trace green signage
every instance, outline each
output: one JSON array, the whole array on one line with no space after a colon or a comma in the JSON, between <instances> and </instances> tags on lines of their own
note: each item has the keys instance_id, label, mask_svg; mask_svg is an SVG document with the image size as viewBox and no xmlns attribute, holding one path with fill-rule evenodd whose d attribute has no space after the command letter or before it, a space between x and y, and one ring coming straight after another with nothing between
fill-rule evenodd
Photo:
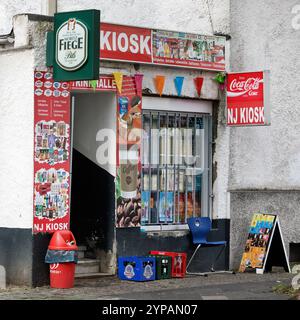
<instances>
[{"instance_id":1,"label":"green signage","mask_svg":"<svg viewBox=\"0 0 300 320\"><path fill-rule=\"evenodd\" d=\"M100 38L100 32L99 28L100 22L100 10L84 10L80 11L58 13L54 15L54 35L53 33L54 43L53 76L55 81L84 80L91 80L99 78L99 54L100 50L99 46Z\"/></svg>"}]
</instances>

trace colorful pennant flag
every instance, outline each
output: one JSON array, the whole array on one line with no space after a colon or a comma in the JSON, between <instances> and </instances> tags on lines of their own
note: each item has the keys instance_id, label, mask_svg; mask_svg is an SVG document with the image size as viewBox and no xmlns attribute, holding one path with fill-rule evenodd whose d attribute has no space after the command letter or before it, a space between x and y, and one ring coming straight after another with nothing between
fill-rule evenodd
<instances>
[{"instance_id":1,"label":"colorful pennant flag","mask_svg":"<svg viewBox=\"0 0 300 320\"><path fill-rule=\"evenodd\" d=\"M183 85L184 77L182 76L177 76L174 80L175 85L178 96L181 96L182 89Z\"/></svg>"},{"instance_id":2,"label":"colorful pennant flag","mask_svg":"<svg viewBox=\"0 0 300 320\"><path fill-rule=\"evenodd\" d=\"M115 80L116 86L120 94L121 94L122 90L123 74L120 72L113 72L114 80Z\"/></svg>"},{"instance_id":3,"label":"colorful pennant flag","mask_svg":"<svg viewBox=\"0 0 300 320\"><path fill-rule=\"evenodd\" d=\"M135 74L134 76L136 88L137 94L141 92L142 90L142 86L143 74Z\"/></svg>"},{"instance_id":4,"label":"colorful pennant flag","mask_svg":"<svg viewBox=\"0 0 300 320\"><path fill-rule=\"evenodd\" d=\"M91 86L95 92L96 89L98 80L90 80L89 83L90 87Z\"/></svg>"},{"instance_id":5,"label":"colorful pennant flag","mask_svg":"<svg viewBox=\"0 0 300 320\"><path fill-rule=\"evenodd\" d=\"M165 80L165 76L157 75L154 80L157 93L161 96L164 88Z\"/></svg>"},{"instance_id":6,"label":"colorful pennant flag","mask_svg":"<svg viewBox=\"0 0 300 320\"><path fill-rule=\"evenodd\" d=\"M203 77L198 77L194 78L194 80L196 88L198 95L199 96L200 96L203 83L204 79Z\"/></svg>"}]
</instances>

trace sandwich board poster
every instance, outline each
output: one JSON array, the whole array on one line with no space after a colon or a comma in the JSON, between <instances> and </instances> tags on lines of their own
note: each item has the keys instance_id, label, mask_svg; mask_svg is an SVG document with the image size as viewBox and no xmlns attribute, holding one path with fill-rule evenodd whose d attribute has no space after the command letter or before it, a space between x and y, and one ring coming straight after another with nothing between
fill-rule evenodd
<instances>
[{"instance_id":1,"label":"sandwich board poster","mask_svg":"<svg viewBox=\"0 0 300 320\"><path fill-rule=\"evenodd\" d=\"M290 272L290 269L285 249L281 231L279 222L279 218L275 215L267 214L255 214L253 217L246 242L245 248L240 265L239 272L251 271L255 271L260 274L272 270L272 266L280 266L284 267L285 271Z\"/></svg>"}]
</instances>

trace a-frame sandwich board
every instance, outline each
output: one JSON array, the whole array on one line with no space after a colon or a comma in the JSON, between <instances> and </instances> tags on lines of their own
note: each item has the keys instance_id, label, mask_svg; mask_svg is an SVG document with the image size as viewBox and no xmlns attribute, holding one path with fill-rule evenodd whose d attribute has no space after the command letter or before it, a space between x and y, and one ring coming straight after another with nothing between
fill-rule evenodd
<instances>
[{"instance_id":1,"label":"a-frame sandwich board","mask_svg":"<svg viewBox=\"0 0 300 320\"><path fill-rule=\"evenodd\" d=\"M288 259L280 225L278 216L276 216L274 225L269 242L263 266L262 268L256 268L256 274L262 274L265 272L271 272L273 266L283 267L286 272L291 272L290 265Z\"/></svg>"}]
</instances>

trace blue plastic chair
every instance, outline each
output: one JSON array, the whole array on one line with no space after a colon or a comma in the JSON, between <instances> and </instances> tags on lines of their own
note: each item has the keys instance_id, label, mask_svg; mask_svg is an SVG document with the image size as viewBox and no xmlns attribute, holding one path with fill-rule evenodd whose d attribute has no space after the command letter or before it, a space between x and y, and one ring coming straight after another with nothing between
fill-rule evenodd
<instances>
[{"instance_id":1,"label":"blue plastic chair","mask_svg":"<svg viewBox=\"0 0 300 320\"><path fill-rule=\"evenodd\" d=\"M192 218L188 218L187 221L190 231L192 235L193 243L197 245L197 247L194 252L187 265L186 272L188 274L194 274L207 276L210 273L234 273L231 271L215 271L214 266L215 264L226 247L227 243L226 241L207 241L207 236L211 230L212 224L210 217L194 217ZM211 268L211 272L197 273L193 272L189 272L188 269L194 257L198 250L202 245L211 245L222 246L222 247L212 264Z\"/></svg>"}]
</instances>

